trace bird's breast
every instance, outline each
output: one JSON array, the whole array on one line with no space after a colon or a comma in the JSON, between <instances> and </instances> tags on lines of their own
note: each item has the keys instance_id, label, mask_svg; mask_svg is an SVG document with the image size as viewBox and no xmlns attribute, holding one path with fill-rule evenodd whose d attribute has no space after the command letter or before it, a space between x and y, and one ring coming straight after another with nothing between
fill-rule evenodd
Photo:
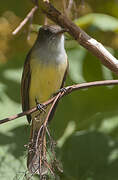
<instances>
[{"instance_id":1,"label":"bird's breast","mask_svg":"<svg viewBox=\"0 0 118 180\"><path fill-rule=\"evenodd\" d=\"M36 106L35 105L35 99L36 97L40 104L41 103L47 100L59 89L60 89L64 76L67 66L67 57L58 63L43 63L42 61L35 59L31 59L30 65L31 71L31 77L29 93L29 97L30 107ZM53 62L55 61L50 61Z\"/></svg>"}]
</instances>

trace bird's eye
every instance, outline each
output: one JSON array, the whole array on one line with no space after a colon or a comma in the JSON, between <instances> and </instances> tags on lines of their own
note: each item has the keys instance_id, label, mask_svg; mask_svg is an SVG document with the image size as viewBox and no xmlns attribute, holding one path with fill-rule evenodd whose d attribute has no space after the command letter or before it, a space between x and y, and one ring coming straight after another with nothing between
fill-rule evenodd
<instances>
[{"instance_id":1,"label":"bird's eye","mask_svg":"<svg viewBox=\"0 0 118 180\"><path fill-rule=\"evenodd\" d=\"M46 33L47 35L51 35L53 33L48 29L47 28Z\"/></svg>"}]
</instances>

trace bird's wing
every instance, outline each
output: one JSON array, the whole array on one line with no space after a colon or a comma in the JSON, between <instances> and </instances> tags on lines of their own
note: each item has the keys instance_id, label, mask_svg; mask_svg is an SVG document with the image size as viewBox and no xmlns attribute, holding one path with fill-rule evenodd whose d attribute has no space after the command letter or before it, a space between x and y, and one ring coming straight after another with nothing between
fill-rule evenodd
<instances>
[{"instance_id":1,"label":"bird's wing","mask_svg":"<svg viewBox=\"0 0 118 180\"><path fill-rule=\"evenodd\" d=\"M31 75L29 60L31 56L31 52L30 51L26 58L24 65L23 74L22 73L21 87L21 91L22 103L22 107L23 111L29 110L29 90ZM27 115L27 119L30 124L31 119L31 115Z\"/></svg>"},{"instance_id":2,"label":"bird's wing","mask_svg":"<svg viewBox=\"0 0 118 180\"><path fill-rule=\"evenodd\" d=\"M69 64L67 59L67 66L66 70L64 74L63 80L60 88L63 88L66 78L68 72Z\"/></svg>"},{"instance_id":3,"label":"bird's wing","mask_svg":"<svg viewBox=\"0 0 118 180\"><path fill-rule=\"evenodd\" d=\"M23 73L22 77L21 86L21 91L22 103L22 107L23 111L25 111L29 109L29 91L31 76L30 66L30 62L29 60L31 57L31 51L30 51L26 58L24 65ZM49 121L48 119L49 122L53 117L58 103L58 100L54 107L49 117ZM64 81L65 82L68 69L68 60L67 62L67 66L64 76L62 83L60 87L61 89L64 85ZM30 124L31 121L31 115L27 115L27 119Z\"/></svg>"},{"instance_id":4,"label":"bird's wing","mask_svg":"<svg viewBox=\"0 0 118 180\"><path fill-rule=\"evenodd\" d=\"M60 87L61 88L63 88L66 78L68 72L69 64L67 59L67 67L65 71L62 83ZM49 123L53 117L56 110L57 104L58 106L58 101L57 101L54 106L52 111L51 111L48 121Z\"/></svg>"}]
</instances>

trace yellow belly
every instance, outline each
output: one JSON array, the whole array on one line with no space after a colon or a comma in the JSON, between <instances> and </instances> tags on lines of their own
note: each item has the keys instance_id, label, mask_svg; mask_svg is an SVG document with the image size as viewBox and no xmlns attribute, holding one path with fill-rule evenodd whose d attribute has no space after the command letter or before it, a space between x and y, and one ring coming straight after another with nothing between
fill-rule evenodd
<instances>
[{"instance_id":1,"label":"yellow belly","mask_svg":"<svg viewBox=\"0 0 118 180\"><path fill-rule=\"evenodd\" d=\"M42 103L49 99L51 96L52 95L60 89L63 79L65 71L67 67L67 61L65 60L64 62L57 65L53 64L40 64L38 60L32 59L31 62L31 79L29 93L29 101L30 107L34 107L36 105L35 100L36 97L40 104L41 103Z\"/></svg>"}]
</instances>

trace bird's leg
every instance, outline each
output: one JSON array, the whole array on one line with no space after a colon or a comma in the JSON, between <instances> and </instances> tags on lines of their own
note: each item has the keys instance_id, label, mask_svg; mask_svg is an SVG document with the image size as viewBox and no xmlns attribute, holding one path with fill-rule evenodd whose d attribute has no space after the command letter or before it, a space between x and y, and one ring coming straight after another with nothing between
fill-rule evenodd
<instances>
[{"instance_id":1,"label":"bird's leg","mask_svg":"<svg viewBox=\"0 0 118 180\"><path fill-rule=\"evenodd\" d=\"M44 105L40 103L39 104L37 97L35 97L35 102L37 106L37 108L39 111L43 111L46 112L44 108L43 109Z\"/></svg>"},{"instance_id":2,"label":"bird's leg","mask_svg":"<svg viewBox=\"0 0 118 180\"><path fill-rule=\"evenodd\" d=\"M53 95L54 96L55 96L59 93L61 92L62 94L62 92L66 93L67 92L66 87L65 89L64 87L56 91Z\"/></svg>"},{"instance_id":3,"label":"bird's leg","mask_svg":"<svg viewBox=\"0 0 118 180\"><path fill-rule=\"evenodd\" d=\"M62 92L66 93L67 91L65 87L62 88L58 90L58 94L60 91L62 94Z\"/></svg>"}]
</instances>

